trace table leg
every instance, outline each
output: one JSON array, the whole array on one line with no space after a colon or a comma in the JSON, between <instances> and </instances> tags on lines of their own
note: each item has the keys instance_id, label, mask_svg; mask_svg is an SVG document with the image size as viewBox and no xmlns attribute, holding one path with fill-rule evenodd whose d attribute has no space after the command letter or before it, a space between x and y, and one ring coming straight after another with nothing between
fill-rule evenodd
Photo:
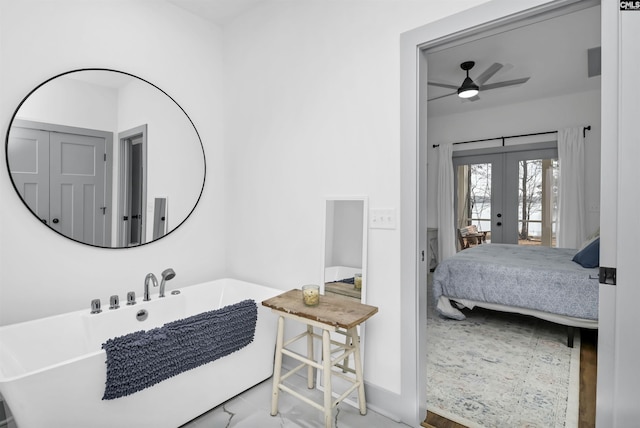
<instances>
[{"instance_id":1,"label":"table leg","mask_svg":"<svg viewBox=\"0 0 640 428\"><path fill-rule=\"evenodd\" d=\"M355 327L348 330L348 333L351 338L352 345L355 347L354 354L354 360L356 375L356 379L359 383L358 390L358 401L360 413L362 415L366 415L367 411L364 386L363 373L361 361L360 342L356 327Z\"/></svg>"},{"instance_id":2,"label":"table leg","mask_svg":"<svg viewBox=\"0 0 640 428\"><path fill-rule=\"evenodd\" d=\"M278 319L278 327L276 343L276 347L273 378L272 395L271 415L276 416L278 412L279 386L281 380L282 358L282 353L284 338L284 317L280 316Z\"/></svg>"},{"instance_id":3,"label":"table leg","mask_svg":"<svg viewBox=\"0 0 640 428\"><path fill-rule=\"evenodd\" d=\"M323 359L324 393L324 410L325 428L332 428L332 407L331 403L332 399L332 389L331 374L332 366L331 362L330 333L328 330L323 329L322 345Z\"/></svg>"},{"instance_id":4,"label":"table leg","mask_svg":"<svg viewBox=\"0 0 640 428\"><path fill-rule=\"evenodd\" d=\"M310 361L314 359L313 338L313 326L307 324L307 357ZM307 369L307 385L309 389L314 388L314 367L308 364Z\"/></svg>"}]
</instances>

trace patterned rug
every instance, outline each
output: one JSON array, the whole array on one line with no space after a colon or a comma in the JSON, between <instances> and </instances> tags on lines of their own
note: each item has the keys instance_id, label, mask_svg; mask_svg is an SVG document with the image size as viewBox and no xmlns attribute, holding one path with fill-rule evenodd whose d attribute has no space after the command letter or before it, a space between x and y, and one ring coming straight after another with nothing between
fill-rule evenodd
<instances>
[{"instance_id":1,"label":"patterned rug","mask_svg":"<svg viewBox=\"0 0 640 428\"><path fill-rule=\"evenodd\" d=\"M461 321L442 319L429 304L427 373L428 379L427 410L471 428L508 427L572 428L578 425L579 368L580 342L577 334L573 349L566 346L566 327L530 317L485 310L477 308L472 311L463 310L468 319Z\"/></svg>"}]
</instances>

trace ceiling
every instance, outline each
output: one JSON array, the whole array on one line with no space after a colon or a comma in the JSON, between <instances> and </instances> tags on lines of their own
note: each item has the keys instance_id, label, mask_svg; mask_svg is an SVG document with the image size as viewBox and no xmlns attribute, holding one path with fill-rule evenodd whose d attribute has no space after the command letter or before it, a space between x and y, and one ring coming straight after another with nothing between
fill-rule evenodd
<instances>
[{"instance_id":1,"label":"ceiling","mask_svg":"<svg viewBox=\"0 0 640 428\"><path fill-rule=\"evenodd\" d=\"M261 3L269 0L167 0L174 5L199 16L208 21L220 26L224 25L243 13Z\"/></svg>"},{"instance_id":2,"label":"ceiling","mask_svg":"<svg viewBox=\"0 0 640 428\"><path fill-rule=\"evenodd\" d=\"M505 66L484 83L488 84L525 77L531 77L525 84L490 90L479 94L479 100L471 102L454 95L428 102L429 117L463 112L521 102L529 100L598 89L600 85L600 77L587 77L587 49L600 46L600 6L595 6L585 9L496 34L462 42L454 46L441 48L436 47L427 51L428 80L443 83L460 86L466 75L459 65L465 61L475 61L475 65L469 74L472 79L497 62ZM454 92L454 90L428 85L428 99Z\"/></svg>"}]
</instances>

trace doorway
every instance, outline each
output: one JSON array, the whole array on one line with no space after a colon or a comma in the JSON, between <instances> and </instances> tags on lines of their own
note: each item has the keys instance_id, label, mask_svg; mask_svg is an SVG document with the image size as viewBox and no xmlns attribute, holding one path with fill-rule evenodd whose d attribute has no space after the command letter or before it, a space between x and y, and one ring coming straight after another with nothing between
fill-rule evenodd
<instances>
[{"instance_id":1,"label":"doorway","mask_svg":"<svg viewBox=\"0 0 640 428\"><path fill-rule=\"evenodd\" d=\"M402 397L407 399L415 397L416 403L402 407L403 419L413 424L422 422L426 413L426 356L427 348L426 325L426 291L425 287L427 271L422 253L426 247L427 214L427 199L433 179L427 180L428 169L433 170L435 156L427 156L426 139L432 127L427 117L426 107L428 70L430 66L425 50L434 47L469 41L490 34L504 33L508 28L513 28L545 19L552 13L557 16L598 5L599 2L576 2L568 0L560 0L543 2L531 0L515 3L496 0L460 13L433 24L426 25L402 35L402 84L401 159L402 163L401 184L402 191L401 232L402 324L413 328L404 331L401 340L403 350L402 359ZM508 126L510 121L502 117L502 122ZM522 133L524 129L516 129L514 133ZM441 141L431 139L430 143L438 143ZM466 125L464 129L477 129Z\"/></svg>"},{"instance_id":2,"label":"doorway","mask_svg":"<svg viewBox=\"0 0 640 428\"><path fill-rule=\"evenodd\" d=\"M146 212L147 174L147 125L142 125L119 134L120 148L120 172L118 226L118 247L128 247L141 245L146 242Z\"/></svg>"}]
</instances>

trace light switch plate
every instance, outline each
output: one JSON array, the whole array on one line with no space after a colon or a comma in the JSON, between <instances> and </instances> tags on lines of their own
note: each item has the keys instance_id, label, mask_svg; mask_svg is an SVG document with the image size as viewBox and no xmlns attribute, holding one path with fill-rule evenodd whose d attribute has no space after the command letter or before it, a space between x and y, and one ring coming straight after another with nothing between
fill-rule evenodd
<instances>
[{"instance_id":1,"label":"light switch plate","mask_svg":"<svg viewBox=\"0 0 640 428\"><path fill-rule=\"evenodd\" d=\"M373 229L396 229L396 221L397 217L395 208L388 209L373 209L370 211L369 222L369 227Z\"/></svg>"}]
</instances>

